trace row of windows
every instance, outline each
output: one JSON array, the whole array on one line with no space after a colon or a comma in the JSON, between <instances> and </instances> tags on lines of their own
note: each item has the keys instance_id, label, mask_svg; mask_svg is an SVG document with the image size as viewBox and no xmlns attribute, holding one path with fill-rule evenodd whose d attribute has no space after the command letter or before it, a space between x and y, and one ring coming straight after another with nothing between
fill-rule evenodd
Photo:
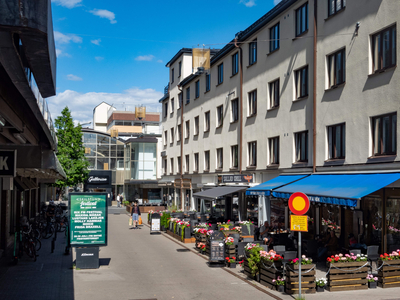
<instances>
[{"instance_id":1,"label":"row of windows","mask_svg":"<svg viewBox=\"0 0 400 300\"><path fill-rule=\"evenodd\" d=\"M397 113L392 113L371 118L372 140L372 156L392 155L396 155L397 146ZM328 160L345 159L346 147L346 136L345 123L327 126ZM309 150L308 147L308 131L294 133L295 157L294 161L297 163L307 163ZM268 159L269 165L279 165L280 159L280 150L279 137L273 137L268 139L268 148L269 154ZM257 141L252 141L247 144L247 167L257 167ZM230 159L230 168L238 168L238 145L231 146ZM216 149L216 170L223 170L223 147ZM210 150L204 152L204 171L210 171ZM194 153L194 161L193 172L199 172L199 153ZM185 172L189 172L189 155L185 155ZM171 173L173 173L173 158L170 158L170 163ZM166 158L163 164L165 175L167 171ZM180 156L177 160L178 166L178 172L180 172Z\"/></svg>"}]
</instances>

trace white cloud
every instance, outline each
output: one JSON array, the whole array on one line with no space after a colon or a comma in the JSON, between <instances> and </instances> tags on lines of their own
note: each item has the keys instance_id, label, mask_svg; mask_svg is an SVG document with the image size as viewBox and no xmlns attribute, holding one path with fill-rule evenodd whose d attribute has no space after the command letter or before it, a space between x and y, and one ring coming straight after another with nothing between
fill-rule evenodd
<instances>
[{"instance_id":1,"label":"white cloud","mask_svg":"<svg viewBox=\"0 0 400 300\"><path fill-rule=\"evenodd\" d=\"M240 3L242 3L247 7L252 7L256 5L255 1L257 0L240 0ZM273 0L275 1L277 0Z\"/></svg>"},{"instance_id":2,"label":"white cloud","mask_svg":"<svg viewBox=\"0 0 400 300\"><path fill-rule=\"evenodd\" d=\"M276 5L282 1L283 0L274 0L274 5Z\"/></svg>"},{"instance_id":3,"label":"white cloud","mask_svg":"<svg viewBox=\"0 0 400 300\"><path fill-rule=\"evenodd\" d=\"M97 39L95 40L91 40L91 44L92 43L99 46L101 41L101 39Z\"/></svg>"},{"instance_id":4,"label":"white cloud","mask_svg":"<svg viewBox=\"0 0 400 300\"><path fill-rule=\"evenodd\" d=\"M93 15L100 16L98 17L109 19L111 24L114 24L118 22L115 19L115 14L112 12L107 10L99 9L95 9L90 11Z\"/></svg>"},{"instance_id":5,"label":"white cloud","mask_svg":"<svg viewBox=\"0 0 400 300\"><path fill-rule=\"evenodd\" d=\"M97 56L94 58L98 61L101 61L105 59L103 58L105 57Z\"/></svg>"},{"instance_id":6,"label":"white cloud","mask_svg":"<svg viewBox=\"0 0 400 300\"><path fill-rule=\"evenodd\" d=\"M82 78L72 74L68 74L67 77L68 80L73 81L82 81Z\"/></svg>"},{"instance_id":7,"label":"white cloud","mask_svg":"<svg viewBox=\"0 0 400 300\"><path fill-rule=\"evenodd\" d=\"M59 57L71 57L71 55L58 48L56 48L56 56Z\"/></svg>"},{"instance_id":8,"label":"white cloud","mask_svg":"<svg viewBox=\"0 0 400 300\"><path fill-rule=\"evenodd\" d=\"M54 38L56 43L61 44L67 44L71 42L78 43L82 43L82 38L76 35L72 34L64 34L60 32L56 31L54 31Z\"/></svg>"},{"instance_id":9,"label":"white cloud","mask_svg":"<svg viewBox=\"0 0 400 300\"><path fill-rule=\"evenodd\" d=\"M73 8L81 5L82 0L52 0L52 2L57 4L58 5L63 6L69 8Z\"/></svg>"},{"instance_id":10,"label":"white cloud","mask_svg":"<svg viewBox=\"0 0 400 300\"><path fill-rule=\"evenodd\" d=\"M157 60L158 63L163 63L163 60L159 59L161 60Z\"/></svg>"},{"instance_id":11,"label":"white cloud","mask_svg":"<svg viewBox=\"0 0 400 300\"><path fill-rule=\"evenodd\" d=\"M54 119L61 114L62 109L68 105L75 122L80 122L81 124L92 121L93 117L93 108L103 101L107 103L111 104L119 110L123 110L134 111L136 105L145 105L147 112L153 112L160 111L160 105L158 101L164 94L153 89L142 89L135 87L120 93L113 93L91 92L83 94L75 91L69 90L59 93L55 96L47 99L52 118Z\"/></svg>"},{"instance_id":12,"label":"white cloud","mask_svg":"<svg viewBox=\"0 0 400 300\"><path fill-rule=\"evenodd\" d=\"M139 56L135 58L135 60L140 61L152 61L154 57L153 55L146 55L142 56Z\"/></svg>"}]
</instances>

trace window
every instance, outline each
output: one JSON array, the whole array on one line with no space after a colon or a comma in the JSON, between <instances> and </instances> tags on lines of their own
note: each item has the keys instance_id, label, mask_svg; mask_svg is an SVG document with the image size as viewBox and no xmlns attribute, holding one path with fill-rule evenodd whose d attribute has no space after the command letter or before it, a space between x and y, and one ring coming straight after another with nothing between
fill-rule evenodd
<instances>
[{"instance_id":1,"label":"window","mask_svg":"<svg viewBox=\"0 0 400 300\"><path fill-rule=\"evenodd\" d=\"M167 173L167 159L163 159L163 175L166 175Z\"/></svg>"},{"instance_id":2,"label":"window","mask_svg":"<svg viewBox=\"0 0 400 300\"><path fill-rule=\"evenodd\" d=\"M256 115L257 111L257 90L255 90L249 93L248 94L248 116L250 117Z\"/></svg>"},{"instance_id":3,"label":"window","mask_svg":"<svg viewBox=\"0 0 400 300\"><path fill-rule=\"evenodd\" d=\"M177 158L177 174L180 174L181 172L181 158L179 155Z\"/></svg>"},{"instance_id":4,"label":"window","mask_svg":"<svg viewBox=\"0 0 400 300\"><path fill-rule=\"evenodd\" d=\"M268 51L272 52L280 48L280 23L277 23L276 25L270 28L270 50Z\"/></svg>"},{"instance_id":5,"label":"window","mask_svg":"<svg viewBox=\"0 0 400 300\"><path fill-rule=\"evenodd\" d=\"M329 159L344 159L345 157L345 124L338 124L340 125L336 125L330 126L328 128L328 155Z\"/></svg>"},{"instance_id":6,"label":"window","mask_svg":"<svg viewBox=\"0 0 400 300\"><path fill-rule=\"evenodd\" d=\"M218 84L222 84L223 82L223 64L222 62L219 66L218 64Z\"/></svg>"},{"instance_id":7,"label":"window","mask_svg":"<svg viewBox=\"0 0 400 300\"><path fill-rule=\"evenodd\" d=\"M223 167L223 148L218 148L217 151L217 163L216 168L218 169L222 169Z\"/></svg>"},{"instance_id":8,"label":"window","mask_svg":"<svg viewBox=\"0 0 400 300\"><path fill-rule=\"evenodd\" d=\"M194 134L196 137L199 133L199 116L196 116L194 119Z\"/></svg>"},{"instance_id":9,"label":"window","mask_svg":"<svg viewBox=\"0 0 400 300\"><path fill-rule=\"evenodd\" d=\"M194 156L194 170L192 171L197 172L199 171L199 153L195 153Z\"/></svg>"},{"instance_id":10,"label":"window","mask_svg":"<svg viewBox=\"0 0 400 300\"><path fill-rule=\"evenodd\" d=\"M199 80L195 82L195 98L199 98L200 94L200 84Z\"/></svg>"},{"instance_id":11,"label":"window","mask_svg":"<svg viewBox=\"0 0 400 300\"><path fill-rule=\"evenodd\" d=\"M182 68L182 62L179 62L178 73L178 77L180 77L182 73L181 74Z\"/></svg>"},{"instance_id":12,"label":"window","mask_svg":"<svg viewBox=\"0 0 400 300\"><path fill-rule=\"evenodd\" d=\"M190 135L190 122L189 120L185 122L185 139L188 139Z\"/></svg>"},{"instance_id":13,"label":"window","mask_svg":"<svg viewBox=\"0 0 400 300\"><path fill-rule=\"evenodd\" d=\"M217 107L217 127L219 127L223 125L223 105Z\"/></svg>"},{"instance_id":14,"label":"window","mask_svg":"<svg viewBox=\"0 0 400 300\"><path fill-rule=\"evenodd\" d=\"M233 145L235 146L231 146L231 168L238 168L238 145Z\"/></svg>"},{"instance_id":15,"label":"window","mask_svg":"<svg viewBox=\"0 0 400 300\"><path fill-rule=\"evenodd\" d=\"M172 68L171 73L171 83L175 82L174 81L174 68Z\"/></svg>"},{"instance_id":16,"label":"window","mask_svg":"<svg viewBox=\"0 0 400 300\"><path fill-rule=\"evenodd\" d=\"M269 163L270 165L274 165L279 164L279 137L268 138L269 154Z\"/></svg>"},{"instance_id":17,"label":"window","mask_svg":"<svg viewBox=\"0 0 400 300\"><path fill-rule=\"evenodd\" d=\"M300 98L308 96L308 66L307 66L295 71L295 93L296 91L295 99L300 99Z\"/></svg>"},{"instance_id":18,"label":"window","mask_svg":"<svg viewBox=\"0 0 400 300\"><path fill-rule=\"evenodd\" d=\"M181 139L181 127L180 123L177 127L177 141L180 141Z\"/></svg>"},{"instance_id":19,"label":"window","mask_svg":"<svg viewBox=\"0 0 400 300\"><path fill-rule=\"evenodd\" d=\"M206 81L205 79L206 83L206 92L210 91L211 79L211 74L206 74Z\"/></svg>"},{"instance_id":20,"label":"window","mask_svg":"<svg viewBox=\"0 0 400 300\"><path fill-rule=\"evenodd\" d=\"M182 92L178 94L178 109L180 109L183 103L183 94Z\"/></svg>"},{"instance_id":21,"label":"window","mask_svg":"<svg viewBox=\"0 0 400 300\"><path fill-rule=\"evenodd\" d=\"M168 145L167 144L167 136L168 132L166 131L164 131L164 146Z\"/></svg>"},{"instance_id":22,"label":"window","mask_svg":"<svg viewBox=\"0 0 400 300\"><path fill-rule=\"evenodd\" d=\"M190 102L190 87L186 88L186 104L189 104Z\"/></svg>"},{"instance_id":23,"label":"window","mask_svg":"<svg viewBox=\"0 0 400 300\"><path fill-rule=\"evenodd\" d=\"M204 117L204 132L208 132L210 129L210 111L206 111L208 112L205 112Z\"/></svg>"},{"instance_id":24,"label":"window","mask_svg":"<svg viewBox=\"0 0 400 300\"><path fill-rule=\"evenodd\" d=\"M173 144L174 140L174 128L171 128L170 131L170 143Z\"/></svg>"},{"instance_id":25,"label":"window","mask_svg":"<svg viewBox=\"0 0 400 300\"><path fill-rule=\"evenodd\" d=\"M396 65L396 26L392 26L392 27L385 29L378 33L372 36L372 47L373 69L373 73Z\"/></svg>"},{"instance_id":26,"label":"window","mask_svg":"<svg viewBox=\"0 0 400 300\"><path fill-rule=\"evenodd\" d=\"M397 138L396 140L397 130L397 114L396 113L375 117L372 118L372 126L373 148L373 156L388 155L395 155L397 151L396 150Z\"/></svg>"},{"instance_id":27,"label":"window","mask_svg":"<svg viewBox=\"0 0 400 300\"><path fill-rule=\"evenodd\" d=\"M329 88L333 88L345 82L345 49L343 49L329 56L328 57L328 68Z\"/></svg>"},{"instance_id":28,"label":"window","mask_svg":"<svg viewBox=\"0 0 400 300\"><path fill-rule=\"evenodd\" d=\"M238 108L239 110L238 98L231 100L231 122L237 122L239 118Z\"/></svg>"},{"instance_id":29,"label":"window","mask_svg":"<svg viewBox=\"0 0 400 300\"><path fill-rule=\"evenodd\" d=\"M188 173L189 173L189 155L185 155L185 172Z\"/></svg>"},{"instance_id":30,"label":"window","mask_svg":"<svg viewBox=\"0 0 400 300\"><path fill-rule=\"evenodd\" d=\"M257 62L257 39L256 39L249 43L249 65L252 65Z\"/></svg>"},{"instance_id":31,"label":"window","mask_svg":"<svg viewBox=\"0 0 400 300\"><path fill-rule=\"evenodd\" d=\"M209 171L210 167L210 151L205 151L204 154L204 171Z\"/></svg>"},{"instance_id":32,"label":"window","mask_svg":"<svg viewBox=\"0 0 400 300\"><path fill-rule=\"evenodd\" d=\"M171 101L171 115L174 111L174 98L172 98Z\"/></svg>"},{"instance_id":33,"label":"window","mask_svg":"<svg viewBox=\"0 0 400 300\"><path fill-rule=\"evenodd\" d=\"M296 10L296 36L298 36L302 34L308 30L308 3L303 4L300 8Z\"/></svg>"},{"instance_id":34,"label":"window","mask_svg":"<svg viewBox=\"0 0 400 300\"><path fill-rule=\"evenodd\" d=\"M170 158L170 173L173 174L174 172L174 159L172 158Z\"/></svg>"},{"instance_id":35,"label":"window","mask_svg":"<svg viewBox=\"0 0 400 300\"><path fill-rule=\"evenodd\" d=\"M298 162L308 162L308 131L304 131L304 132L295 133L295 156L296 154L295 161Z\"/></svg>"},{"instance_id":36,"label":"window","mask_svg":"<svg viewBox=\"0 0 400 300\"><path fill-rule=\"evenodd\" d=\"M237 74L239 69L238 60L238 52L233 55L232 56L232 76L233 76Z\"/></svg>"},{"instance_id":37,"label":"window","mask_svg":"<svg viewBox=\"0 0 400 300\"><path fill-rule=\"evenodd\" d=\"M328 0L328 16L334 15L335 14L345 8L346 3L346 0Z\"/></svg>"},{"instance_id":38,"label":"window","mask_svg":"<svg viewBox=\"0 0 400 300\"><path fill-rule=\"evenodd\" d=\"M279 107L279 97L280 99L279 90L279 86L280 82L278 78L277 80L274 81L269 83L269 108L272 108Z\"/></svg>"},{"instance_id":39,"label":"window","mask_svg":"<svg viewBox=\"0 0 400 300\"><path fill-rule=\"evenodd\" d=\"M257 142L255 141L248 143L248 156L249 160L248 162L248 166L256 166L257 164Z\"/></svg>"},{"instance_id":40,"label":"window","mask_svg":"<svg viewBox=\"0 0 400 300\"><path fill-rule=\"evenodd\" d=\"M164 115L163 113L164 117L165 118L166 118L168 114L168 102L165 102L164 105Z\"/></svg>"}]
</instances>

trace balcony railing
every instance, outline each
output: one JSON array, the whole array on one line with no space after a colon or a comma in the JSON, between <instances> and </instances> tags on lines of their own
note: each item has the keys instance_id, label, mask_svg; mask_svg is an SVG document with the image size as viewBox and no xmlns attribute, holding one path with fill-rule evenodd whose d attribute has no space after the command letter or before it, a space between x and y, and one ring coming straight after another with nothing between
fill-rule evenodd
<instances>
[{"instance_id":1,"label":"balcony railing","mask_svg":"<svg viewBox=\"0 0 400 300\"><path fill-rule=\"evenodd\" d=\"M168 94L169 92L169 84L168 82L167 86L164 87L164 95Z\"/></svg>"}]
</instances>

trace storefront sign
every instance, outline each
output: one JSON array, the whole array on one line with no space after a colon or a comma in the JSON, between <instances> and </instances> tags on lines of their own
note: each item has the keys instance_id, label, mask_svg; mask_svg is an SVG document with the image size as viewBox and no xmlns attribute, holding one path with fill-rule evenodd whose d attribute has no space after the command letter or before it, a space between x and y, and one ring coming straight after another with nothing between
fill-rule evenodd
<instances>
[{"instance_id":1,"label":"storefront sign","mask_svg":"<svg viewBox=\"0 0 400 300\"><path fill-rule=\"evenodd\" d=\"M15 177L16 175L16 161L17 159L16 154L16 150L0 150L0 177Z\"/></svg>"},{"instance_id":2,"label":"storefront sign","mask_svg":"<svg viewBox=\"0 0 400 300\"><path fill-rule=\"evenodd\" d=\"M87 180L87 184L109 184L109 176L89 176Z\"/></svg>"},{"instance_id":3,"label":"storefront sign","mask_svg":"<svg viewBox=\"0 0 400 300\"><path fill-rule=\"evenodd\" d=\"M69 206L71 219L70 222L70 237L72 246L107 246L107 193L69 193Z\"/></svg>"},{"instance_id":4,"label":"storefront sign","mask_svg":"<svg viewBox=\"0 0 400 300\"><path fill-rule=\"evenodd\" d=\"M253 181L253 175L222 175L221 182L224 183L241 183L245 182L248 183L252 183Z\"/></svg>"},{"instance_id":5,"label":"storefront sign","mask_svg":"<svg viewBox=\"0 0 400 300\"><path fill-rule=\"evenodd\" d=\"M220 239L221 240L210 240L210 256L209 261L212 262L220 262L225 260L225 245L224 240Z\"/></svg>"},{"instance_id":6,"label":"storefront sign","mask_svg":"<svg viewBox=\"0 0 400 300\"><path fill-rule=\"evenodd\" d=\"M297 231L308 232L308 216L306 215L302 216L298 215L290 215L290 230L293 231Z\"/></svg>"}]
</instances>

